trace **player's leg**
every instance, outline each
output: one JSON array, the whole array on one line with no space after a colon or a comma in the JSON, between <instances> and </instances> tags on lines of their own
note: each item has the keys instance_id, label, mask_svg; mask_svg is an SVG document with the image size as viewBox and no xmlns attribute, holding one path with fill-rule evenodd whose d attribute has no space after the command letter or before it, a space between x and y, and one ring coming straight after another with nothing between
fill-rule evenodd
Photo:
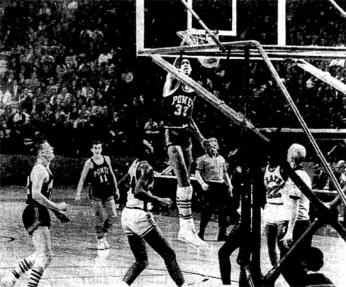
<instances>
[{"instance_id":1,"label":"player's leg","mask_svg":"<svg viewBox=\"0 0 346 287\"><path fill-rule=\"evenodd\" d=\"M191 154L185 158L181 147L176 145L172 145L168 147L168 152L169 158L174 170L178 183L177 191L176 195L176 199L179 215L180 231L179 229L178 238L181 240L191 244L198 247L205 247L208 245L197 236L194 225L191 206L193 191L189 178L189 172L187 168L190 164L191 158Z\"/></svg>"},{"instance_id":2,"label":"player's leg","mask_svg":"<svg viewBox=\"0 0 346 287\"><path fill-rule=\"evenodd\" d=\"M226 241L218 251L219 265L222 283L225 285L230 285L231 283L231 268L230 255L239 247L241 238L240 229L240 224L236 225L235 224L233 228L230 232Z\"/></svg>"},{"instance_id":3,"label":"player's leg","mask_svg":"<svg viewBox=\"0 0 346 287\"><path fill-rule=\"evenodd\" d=\"M1 286L14 286L17 280L25 273L31 269L35 261L36 255L35 253L20 261L16 267L12 270L11 274L7 275L0 280ZM31 235L37 227L39 220L39 215L38 208L28 205L24 210L22 216L23 223L26 230L28 231L29 235Z\"/></svg>"},{"instance_id":4,"label":"player's leg","mask_svg":"<svg viewBox=\"0 0 346 287\"><path fill-rule=\"evenodd\" d=\"M212 212L213 212L210 200L210 196L209 191L205 191L204 194L203 207L201 213L200 225L200 229L198 235L201 239L204 239L205 230L212 216Z\"/></svg>"},{"instance_id":5,"label":"player's leg","mask_svg":"<svg viewBox=\"0 0 346 287\"><path fill-rule=\"evenodd\" d=\"M182 272L177 262L175 253L168 243L159 227L156 227L149 232L149 233L144 236L145 241L162 257L165 263L167 269L171 277L178 287L184 285L184 280Z\"/></svg>"},{"instance_id":6,"label":"player's leg","mask_svg":"<svg viewBox=\"0 0 346 287\"><path fill-rule=\"evenodd\" d=\"M274 224L266 224L265 230L266 230L267 243L269 258L272 265L273 266L275 266L277 264L278 260L278 258L276 250L276 245L278 233L278 225Z\"/></svg>"},{"instance_id":7,"label":"player's leg","mask_svg":"<svg viewBox=\"0 0 346 287\"><path fill-rule=\"evenodd\" d=\"M135 258L135 262L129 269L125 275L123 279L123 280L126 284L131 285L140 274L147 266L148 264L148 260L145 243L144 239L135 234L127 235L130 248Z\"/></svg>"},{"instance_id":8,"label":"player's leg","mask_svg":"<svg viewBox=\"0 0 346 287\"><path fill-rule=\"evenodd\" d=\"M21 260L18 264L12 271L11 273L0 279L0 286L9 287L10 287L14 286L19 278L25 273L31 269L35 261L36 256L35 252L29 256Z\"/></svg>"},{"instance_id":9,"label":"player's leg","mask_svg":"<svg viewBox=\"0 0 346 287\"><path fill-rule=\"evenodd\" d=\"M95 230L97 241L97 249L101 250L105 249L105 246L103 241L104 235L103 229L104 223L103 204L101 200L92 200L92 205L94 210L95 218Z\"/></svg>"},{"instance_id":10,"label":"player's leg","mask_svg":"<svg viewBox=\"0 0 346 287\"><path fill-rule=\"evenodd\" d=\"M32 237L35 250L36 258L31 270L31 273L28 284L29 287L37 287L44 271L48 267L52 260L51 238L49 228L46 226L39 226L34 232Z\"/></svg>"},{"instance_id":11,"label":"player's leg","mask_svg":"<svg viewBox=\"0 0 346 287\"><path fill-rule=\"evenodd\" d=\"M227 219L227 215L232 216L232 212L229 212L232 210L231 205L231 197L229 196L228 187L225 183L219 184L221 183L216 183L212 185L211 185L213 192L214 197L211 200L213 207L213 211L218 210L217 215L218 213L218 219L219 231L217 240L220 241L225 241L227 238L227 230L228 224Z\"/></svg>"},{"instance_id":12,"label":"player's leg","mask_svg":"<svg viewBox=\"0 0 346 287\"><path fill-rule=\"evenodd\" d=\"M285 260L282 264L282 274L285 279L290 286L305 286L305 276L306 272L302 263L302 255L311 245L311 237L305 239L305 241ZM297 221L294 228L293 233L293 244L305 231L309 225L309 221ZM287 228L284 228L279 236L278 240L278 244L280 251L281 259L290 249L285 247L281 240L287 231Z\"/></svg>"},{"instance_id":13,"label":"player's leg","mask_svg":"<svg viewBox=\"0 0 346 287\"><path fill-rule=\"evenodd\" d=\"M110 246L105 236L112 227L114 223L117 216L116 209L115 201L113 196L112 196L105 202L104 203L104 208L105 206L107 216L103 226L102 230L104 234L103 240L105 247L106 248L110 248Z\"/></svg>"}]
</instances>

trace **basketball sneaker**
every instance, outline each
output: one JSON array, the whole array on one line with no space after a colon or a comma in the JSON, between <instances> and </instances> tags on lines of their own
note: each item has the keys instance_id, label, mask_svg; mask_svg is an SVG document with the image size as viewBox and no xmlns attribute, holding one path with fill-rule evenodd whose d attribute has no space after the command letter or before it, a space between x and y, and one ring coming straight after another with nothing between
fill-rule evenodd
<instances>
[{"instance_id":1,"label":"basketball sneaker","mask_svg":"<svg viewBox=\"0 0 346 287\"><path fill-rule=\"evenodd\" d=\"M7 275L2 278L1 278L0 282L0 286L3 287L11 287L15 286L15 285L17 281L17 280L12 273L8 275Z\"/></svg>"},{"instance_id":2,"label":"basketball sneaker","mask_svg":"<svg viewBox=\"0 0 346 287\"><path fill-rule=\"evenodd\" d=\"M194 229L185 227L181 227L178 234L178 240L179 240L188 244L190 244L198 248L207 248L208 246L208 244L206 242L199 238Z\"/></svg>"},{"instance_id":3,"label":"basketball sneaker","mask_svg":"<svg viewBox=\"0 0 346 287\"><path fill-rule=\"evenodd\" d=\"M98 250L102 250L106 249L105 245L104 240L102 237L101 239L97 239L97 248Z\"/></svg>"},{"instance_id":4,"label":"basketball sneaker","mask_svg":"<svg viewBox=\"0 0 346 287\"><path fill-rule=\"evenodd\" d=\"M104 237L100 240L103 240L104 248L106 249L110 249L110 245L107 240L106 237Z\"/></svg>"}]
</instances>

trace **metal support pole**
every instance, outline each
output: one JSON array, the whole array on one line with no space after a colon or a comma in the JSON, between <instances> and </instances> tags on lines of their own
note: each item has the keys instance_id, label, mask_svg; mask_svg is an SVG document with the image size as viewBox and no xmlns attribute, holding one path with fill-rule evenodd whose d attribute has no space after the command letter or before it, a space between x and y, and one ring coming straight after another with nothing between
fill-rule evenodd
<instances>
[{"instance_id":1,"label":"metal support pole","mask_svg":"<svg viewBox=\"0 0 346 287\"><path fill-rule=\"evenodd\" d=\"M184 0L181 0L181 1L187 9L203 28L206 32L213 40L222 51L226 50L225 49L221 42L219 40L215 35L206 25L201 19L195 11L194 11L189 3Z\"/></svg>"}]
</instances>

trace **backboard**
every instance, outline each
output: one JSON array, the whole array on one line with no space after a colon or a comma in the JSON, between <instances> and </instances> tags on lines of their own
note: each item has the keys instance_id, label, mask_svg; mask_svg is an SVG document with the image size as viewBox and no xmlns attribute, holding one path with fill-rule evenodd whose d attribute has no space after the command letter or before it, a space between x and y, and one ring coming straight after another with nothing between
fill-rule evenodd
<instances>
[{"instance_id":1,"label":"backboard","mask_svg":"<svg viewBox=\"0 0 346 287\"><path fill-rule=\"evenodd\" d=\"M150 48L155 48L165 46L179 46L181 40L176 33L183 30L188 30L195 34L204 34L206 33L200 24L182 2L185 1L187 5L195 11L206 26L221 38L235 36L237 35L237 0L143 0L136 0L136 48L137 52Z\"/></svg>"}]
</instances>

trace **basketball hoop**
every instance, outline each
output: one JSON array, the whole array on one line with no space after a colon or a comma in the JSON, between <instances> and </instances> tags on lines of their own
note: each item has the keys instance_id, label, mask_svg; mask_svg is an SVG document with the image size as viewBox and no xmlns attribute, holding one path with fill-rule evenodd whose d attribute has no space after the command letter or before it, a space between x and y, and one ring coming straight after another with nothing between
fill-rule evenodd
<instances>
[{"instance_id":1,"label":"basketball hoop","mask_svg":"<svg viewBox=\"0 0 346 287\"><path fill-rule=\"evenodd\" d=\"M185 30L181 31L178 31L177 34L183 41L182 41L181 45L183 45L186 43L191 46L197 45L210 44L214 44L213 40L209 35L205 34L195 34L194 35L193 30ZM198 59L202 66L208 68L215 68L219 66L220 59L211 57L199 57Z\"/></svg>"}]
</instances>

